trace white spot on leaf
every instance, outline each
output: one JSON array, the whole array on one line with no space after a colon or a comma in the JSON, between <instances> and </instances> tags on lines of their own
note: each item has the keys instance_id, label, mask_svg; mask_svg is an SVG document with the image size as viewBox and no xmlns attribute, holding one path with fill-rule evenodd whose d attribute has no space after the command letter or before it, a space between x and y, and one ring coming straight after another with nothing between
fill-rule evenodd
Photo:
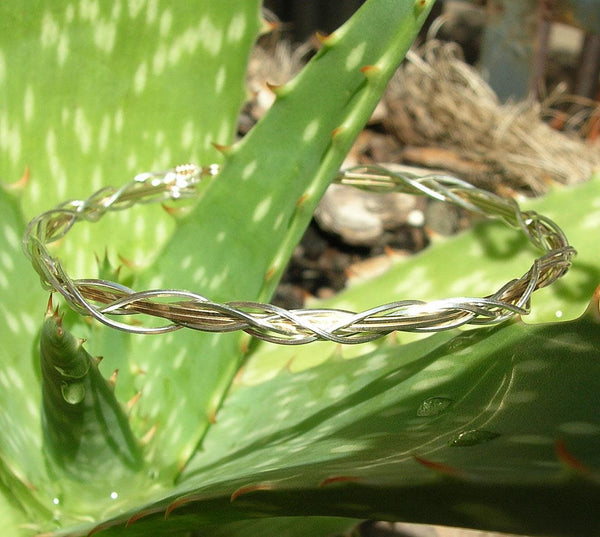
<instances>
[{"instance_id":1,"label":"white spot on leaf","mask_svg":"<svg viewBox=\"0 0 600 537\"><path fill-rule=\"evenodd\" d=\"M314 139L318 131L319 125L319 119L314 119L307 125L303 132L302 138L304 142L308 142Z\"/></svg>"},{"instance_id":2,"label":"white spot on leaf","mask_svg":"<svg viewBox=\"0 0 600 537\"><path fill-rule=\"evenodd\" d=\"M14 264L12 256L7 252L3 250L0 254L0 261L2 265L3 268L10 272L14 271Z\"/></svg>"},{"instance_id":3,"label":"white spot on leaf","mask_svg":"<svg viewBox=\"0 0 600 537\"><path fill-rule=\"evenodd\" d=\"M200 22L199 31L204 47L212 56L217 56L221 50L223 35L221 29L214 25L208 16L206 14Z\"/></svg>"},{"instance_id":4,"label":"white spot on leaf","mask_svg":"<svg viewBox=\"0 0 600 537\"><path fill-rule=\"evenodd\" d=\"M192 256L190 255L186 255L181 262L181 267L184 271L188 269L191 265L192 260Z\"/></svg>"},{"instance_id":5,"label":"white spot on leaf","mask_svg":"<svg viewBox=\"0 0 600 537\"><path fill-rule=\"evenodd\" d=\"M227 39L231 42L237 42L241 40L243 36L246 29L246 20L244 14L240 12L235 15L232 19L227 32Z\"/></svg>"},{"instance_id":6,"label":"white spot on leaf","mask_svg":"<svg viewBox=\"0 0 600 537\"><path fill-rule=\"evenodd\" d=\"M4 54L2 50L0 50L0 83L3 83L5 79L6 75L6 62Z\"/></svg>"},{"instance_id":7,"label":"white spot on leaf","mask_svg":"<svg viewBox=\"0 0 600 537\"><path fill-rule=\"evenodd\" d=\"M104 151L108 145L110 133L110 126L111 120L108 115L104 115L102 119L98 139L98 145L100 150Z\"/></svg>"},{"instance_id":8,"label":"white spot on leaf","mask_svg":"<svg viewBox=\"0 0 600 537\"><path fill-rule=\"evenodd\" d=\"M565 433L575 435L596 435L600 433L600 428L597 424L585 422L567 422L559 426L559 430Z\"/></svg>"},{"instance_id":9,"label":"white spot on leaf","mask_svg":"<svg viewBox=\"0 0 600 537\"><path fill-rule=\"evenodd\" d=\"M250 178L251 175L256 171L257 167L257 162L256 160L252 160L246 165L242 171L241 177L244 181Z\"/></svg>"},{"instance_id":10,"label":"white spot on leaf","mask_svg":"<svg viewBox=\"0 0 600 537\"><path fill-rule=\"evenodd\" d=\"M46 48L53 46L58 42L59 34L59 27L51 12L46 11L42 19L41 28L41 34L40 36L42 47Z\"/></svg>"},{"instance_id":11,"label":"white spot on leaf","mask_svg":"<svg viewBox=\"0 0 600 537\"><path fill-rule=\"evenodd\" d=\"M254 211L252 218L253 222L258 222L262 220L266 215L270 208L272 201L272 197L268 197L259 202Z\"/></svg>"},{"instance_id":12,"label":"white spot on leaf","mask_svg":"<svg viewBox=\"0 0 600 537\"><path fill-rule=\"evenodd\" d=\"M351 50L346 59L345 66L348 71L350 71L358 67L363 59L366 48L366 41L358 45Z\"/></svg>"},{"instance_id":13,"label":"white spot on leaf","mask_svg":"<svg viewBox=\"0 0 600 537\"><path fill-rule=\"evenodd\" d=\"M73 22L75 14L75 9L73 5L74 4L70 4L66 7L65 14L65 20L67 24L69 24Z\"/></svg>"},{"instance_id":14,"label":"white spot on leaf","mask_svg":"<svg viewBox=\"0 0 600 537\"><path fill-rule=\"evenodd\" d=\"M160 45L157 50L153 57L152 64L153 73L156 75L160 75L164 71L167 61L167 51L164 45Z\"/></svg>"},{"instance_id":15,"label":"white spot on leaf","mask_svg":"<svg viewBox=\"0 0 600 537\"><path fill-rule=\"evenodd\" d=\"M160 18L159 28L159 32L162 37L164 37L168 35L170 31L172 26L173 16L171 10L165 9Z\"/></svg>"},{"instance_id":16,"label":"white spot on leaf","mask_svg":"<svg viewBox=\"0 0 600 537\"><path fill-rule=\"evenodd\" d=\"M115 43L117 26L115 22L109 21L99 20L94 23L94 45L100 50L108 54L113 50Z\"/></svg>"},{"instance_id":17,"label":"white spot on leaf","mask_svg":"<svg viewBox=\"0 0 600 537\"><path fill-rule=\"evenodd\" d=\"M146 85L147 77L147 64L144 60L138 67L134 76L134 90L136 94L140 94L144 89Z\"/></svg>"},{"instance_id":18,"label":"white spot on leaf","mask_svg":"<svg viewBox=\"0 0 600 537\"><path fill-rule=\"evenodd\" d=\"M158 0L149 0L148 2L146 16L146 23L150 25L155 22L158 14Z\"/></svg>"},{"instance_id":19,"label":"white spot on leaf","mask_svg":"<svg viewBox=\"0 0 600 537\"><path fill-rule=\"evenodd\" d=\"M219 68L219 69L216 75L215 80L215 91L217 94L221 93L225 85L226 75L226 69L224 65Z\"/></svg>"},{"instance_id":20,"label":"white spot on leaf","mask_svg":"<svg viewBox=\"0 0 600 537\"><path fill-rule=\"evenodd\" d=\"M74 125L75 133L78 139L82 152L87 154L90 150L91 146L91 128L90 124L87 120L83 111L81 108L77 108L75 112Z\"/></svg>"},{"instance_id":21,"label":"white spot on leaf","mask_svg":"<svg viewBox=\"0 0 600 537\"><path fill-rule=\"evenodd\" d=\"M123 125L123 109L121 108L116 111L114 119L114 128L116 133L120 133L122 131Z\"/></svg>"},{"instance_id":22,"label":"white spot on leaf","mask_svg":"<svg viewBox=\"0 0 600 537\"><path fill-rule=\"evenodd\" d=\"M144 0L128 0L128 13L131 18L135 18L138 16L142 9L144 5Z\"/></svg>"},{"instance_id":23,"label":"white spot on leaf","mask_svg":"<svg viewBox=\"0 0 600 537\"><path fill-rule=\"evenodd\" d=\"M181 144L183 148L188 149L192 146L194 139L194 124L192 120L188 120L185 124L182 130L181 140Z\"/></svg>"},{"instance_id":24,"label":"white spot on leaf","mask_svg":"<svg viewBox=\"0 0 600 537\"><path fill-rule=\"evenodd\" d=\"M99 5L97 0L80 0L79 7L79 15L82 20L96 21L98 17L99 11Z\"/></svg>"},{"instance_id":25,"label":"white spot on leaf","mask_svg":"<svg viewBox=\"0 0 600 537\"><path fill-rule=\"evenodd\" d=\"M29 122L33 117L35 109L35 102L34 95L32 87L29 84L25 92L24 103L24 117L25 121Z\"/></svg>"}]
</instances>

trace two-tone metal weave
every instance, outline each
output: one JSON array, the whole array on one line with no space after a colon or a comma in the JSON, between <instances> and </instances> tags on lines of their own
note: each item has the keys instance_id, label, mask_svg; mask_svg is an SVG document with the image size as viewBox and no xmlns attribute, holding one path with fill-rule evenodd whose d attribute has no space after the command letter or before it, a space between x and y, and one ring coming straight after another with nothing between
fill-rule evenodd
<instances>
[{"instance_id":1,"label":"two-tone metal weave","mask_svg":"<svg viewBox=\"0 0 600 537\"><path fill-rule=\"evenodd\" d=\"M343 344L363 343L379 338L394 331L435 332L467 324L491 324L500 322L516 314L528 314L532 292L552 283L567 271L575 253L561 229L550 219L531 211L522 211L514 200L496 195L453 177L442 175L416 176L396 173L378 166L363 166L339 172L334 182L372 191L385 192L393 191L427 196L501 221L521 232L542 254L525 274L508 282L495 292L485 297L461 297L427 301L400 299L358 313L336 309L304 309L288 310L269 304L245 301L218 303L192 291L167 289L136 291L115 282L98 279L71 279L58 258L50 254L48 245L62 239L75 224L81 221L96 222L108 212L128 209L134 205L195 197L196 186L202 179L218 175L218 166L199 167L194 165L183 165L164 172L141 174L120 188L107 187L96 192L85 200L68 201L34 218L29 224L23 239L24 249L46 288L60 293L75 311L90 316L107 325L131 333L157 334L185 328L208 332L228 332L242 330L260 339L279 344L302 344L320 340L327 340ZM165 320L160 326L143 324L149 316ZM121 322L119 316L139 316L135 323Z\"/></svg>"}]
</instances>

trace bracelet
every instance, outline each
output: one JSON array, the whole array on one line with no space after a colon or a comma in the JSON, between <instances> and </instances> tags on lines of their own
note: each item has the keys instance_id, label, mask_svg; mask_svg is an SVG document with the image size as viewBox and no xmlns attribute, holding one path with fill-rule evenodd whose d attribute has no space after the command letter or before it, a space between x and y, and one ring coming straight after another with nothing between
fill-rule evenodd
<instances>
[{"instance_id":1,"label":"bracelet","mask_svg":"<svg viewBox=\"0 0 600 537\"><path fill-rule=\"evenodd\" d=\"M432 301L402 300L385 304L357 313L336 309L307 309L287 310L274 305L247 301L217 303L199 294L183 290L148 290L139 292L115 282L98 279L71 279L57 258L50 255L47 245L63 238L75 223L82 220L96 222L107 212L127 209L134 205L195 197L197 184L203 179L216 176L220 169L218 165L203 167L187 164L162 172L142 173L120 188L107 187L96 192L85 200L68 201L34 218L28 225L23 240L24 250L46 289L60 293L74 310L83 315L90 315L108 326L131 333L156 334L187 328L208 332L228 332L241 330L268 342L291 345L326 340L342 344L354 344L368 342L395 331L418 332L436 332L468 324L487 325L501 322L517 314L524 315L530 312L530 297L535 290L549 285L566 273L576 252L569 244L562 230L550 219L531 211L522 211L514 200L506 199L453 177L442 175L417 176L396 173L378 166L361 166L338 172L334 182L381 193L393 191L426 196L499 220L521 231L535 247L544 252L524 275L507 283L494 293L481 298L460 297ZM160 318L169 321L160 327L119 322L113 317L134 314Z\"/></svg>"}]
</instances>

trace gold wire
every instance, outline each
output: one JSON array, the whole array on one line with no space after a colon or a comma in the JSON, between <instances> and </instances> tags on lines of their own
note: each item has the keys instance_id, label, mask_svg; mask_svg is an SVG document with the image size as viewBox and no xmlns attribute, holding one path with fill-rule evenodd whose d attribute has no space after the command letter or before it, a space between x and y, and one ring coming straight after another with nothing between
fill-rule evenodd
<instances>
[{"instance_id":1,"label":"gold wire","mask_svg":"<svg viewBox=\"0 0 600 537\"><path fill-rule=\"evenodd\" d=\"M68 201L36 217L29 223L23 239L23 249L41 278L43 287L60 293L74 310L83 315L88 315L113 328L132 333L157 334L185 328L208 332L228 332L242 330L258 338L277 344L294 345L326 340L342 344L354 344L368 342L395 331L418 332L434 332L451 329L465 324L484 325L499 323L517 314L526 315L530 310L530 298L533 292L552 283L566 273L576 252L569 244L562 230L550 219L533 211L522 212L516 202L478 188L455 177L440 175L419 176L394 172L379 166L362 166L340 171L334 182L376 192L398 192L428 196L501 221L523 233L534 246L544 252L524 275L507 283L494 293L483 298L461 297L426 302L411 300L394 301L357 313L335 309L287 310L274 305L255 302L217 303L192 291L168 290L150 290L138 292L115 282L99 279L71 279L63 268L60 260L49 253L48 245L64 237L75 224L81 221L96 222L109 211L126 210L134 205L192 198L197 195L197 185L201 180L219 174L218 164L204 167L188 164L164 171L140 174L121 188L105 187L84 200ZM165 321L161 326L147 326L117 321L116 316L156 317Z\"/></svg>"}]
</instances>

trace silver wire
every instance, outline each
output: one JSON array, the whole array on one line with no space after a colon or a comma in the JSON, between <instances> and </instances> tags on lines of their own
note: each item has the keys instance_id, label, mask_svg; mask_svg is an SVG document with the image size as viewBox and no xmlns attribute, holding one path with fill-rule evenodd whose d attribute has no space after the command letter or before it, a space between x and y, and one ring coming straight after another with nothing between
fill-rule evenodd
<instances>
[{"instance_id":1,"label":"silver wire","mask_svg":"<svg viewBox=\"0 0 600 537\"><path fill-rule=\"evenodd\" d=\"M562 230L551 219L532 211L522 212L515 200L500 197L452 176L442 175L417 176L397 173L379 166L362 166L340 171L333 182L377 192L399 192L430 197L499 220L522 232L534 246L544 252L524 275L508 282L494 293L485 297L457 297L426 302L413 300L394 301L357 313L336 309L287 310L274 305L247 301L218 303L191 291L169 289L136 291L118 283L100 279L71 279L63 268L60 260L49 253L48 245L61 239L80 221L96 222L108 212L128 209L134 205L192 198L197 195L197 186L201 180L219 174L218 164L204 167L188 164L164 171L141 173L121 188L105 187L84 200L70 200L38 216L29 223L23 238L23 248L46 289L60 293L74 310L83 315L89 315L112 328L136 334L159 334L185 328L208 332L229 332L242 330L257 338L277 344L294 345L326 340L342 344L357 344L374 340L395 331L418 332L438 332L467 324L487 325L501 322L515 315L527 315L530 310L530 298L533 292L552 283L566 273L576 252L569 244ZM132 315L162 319L164 323L157 327L118 321L113 317Z\"/></svg>"}]
</instances>

